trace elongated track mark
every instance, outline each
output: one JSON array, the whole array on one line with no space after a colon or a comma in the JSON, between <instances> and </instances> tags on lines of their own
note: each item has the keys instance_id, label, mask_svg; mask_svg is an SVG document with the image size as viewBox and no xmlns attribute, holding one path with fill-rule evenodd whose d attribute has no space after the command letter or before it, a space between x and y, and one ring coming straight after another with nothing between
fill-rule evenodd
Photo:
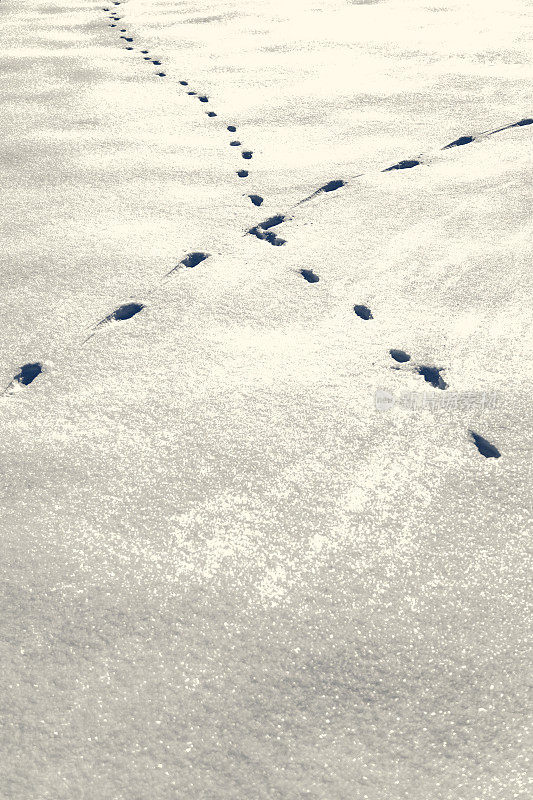
<instances>
[{"instance_id":1,"label":"elongated track mark","mask_svg":"<svg viewBox=\"0 0 533 800\"><path fill-rule=\"evenodd\" d=\"M3 395L8 394L16 390L17 386L28 386L42 373L43 369L41 362L30 362L21 366L18 372L2 393Z\"/></svg>"},{"instance_id":2,"label":"elongated track mark","mask_svg":"<svg viewBox=\"0 0 533 800\"><path fill-rule=\"evenodd\" d=\"M188 268L194 268L208 258L209 258L210 254L203 252L197 251L199 252L192 252L187 255L174 267L165 275L167 276L178 270L183 267Z\"/></svg>"},{"instance_id":3,"label":"elongated track mark","mask_svg":"<svg viewBox=\"0 0 533 800\"><path fill-rule=\"evenodd\" d=\"M315 274L313 270L309 269L300 269L299 272L306 281L310 283L316 283L320 281L319 276Z\"/></svg>"},{"instance_id":4,"label":"elongated track mark","mask_svg":"<svg viewBox=\"0 0 533 800\"><path fill-rule=\"evenodd\" d=\"M482 436L470 429L469 433L480 454L486 458L500 458L501 454L498 449Z\"/></svg>"}]
</instances>

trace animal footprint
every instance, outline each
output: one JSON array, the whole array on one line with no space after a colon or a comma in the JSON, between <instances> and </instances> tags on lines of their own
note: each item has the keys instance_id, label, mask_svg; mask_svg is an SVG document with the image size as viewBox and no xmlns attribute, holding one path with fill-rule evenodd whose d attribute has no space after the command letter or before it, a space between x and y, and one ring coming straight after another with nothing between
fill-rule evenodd
<instances>
[{"instance_id":1,"label":"animal footprint","mask_svg":"<svg viewBox=\"0 0 533 800\"><path fill-rule=\"evenodd\" d=\"M382 170L382 172L397 170L409 169L417 166L421 164L421 162L417 160L403 160L394 165Z\"/></svg>"},{"instance_id":2,"label":"animal footprint","mask_svg":"<svg viewBox=\"0 0 533 800\"><path fill-rule=\"evenodd\" d=\"M353 310L357 316L364 320L368 320L373 319L373 316L370 309L366 306L362 305L354 305Z\"/></svg>"},{"instance_id":3,"label":"animal footprint","mask_svg":"<svg viewBox=\"0 0 533 800\"><path fill-rule=\"evenodd\" d=\"M400 363L405 363L409 361L411 356L402 350L394 349L390 349L389 352L392 358L396 361Z\"/></svg>"},{"instance_id":4,"label":"animal footprint","mask_svg":"<svg viewBox=\"0 0 533 800\"><path fill-rule=\"evenodd\" d=\"M319 277L311 270L307 269L302 269L298 271L304 278L307 282L311 283L315 283L319 281Z\"/></svg>"},{"instance_id":5,"label":"animal footprint","mask_svg":"<svg viewBox=\"0 0 533 800\"><path fill-rule=\"evenodd\" d=\"M13 379L2 394L11 393L16 390L18 386L27 386L33 382L43 371L41 362L33 362L22 365L18 374L15 375Z\"/></svg>"},{"instance_id":6,"label":"animal footprint","mask_svg":"<svg viewBox=\"0 0 533 800\"><path fill-rule=\"evenodd\" d=\"M449 149L453 147L462 146L471 143L475 141L475 136L462 136L460 137L441 149Z\"/></svg>"},{"instance_id":7,"label":"animal footprint","mask_svg":"<svg viewBox=\"0 0 533 800\"><path fill-rule=\"evenodd\" d=\"M167 276L171 274L182 267L191 268L195 267L208 258L210 254L202 252L193 252L185 256L179 264L174 267L166 274Z\"/></svg>"},{"instance_id":8,"label":"animal footprint","mask_svg":"<svg viewBox=\"0 0 533 800\"><path fill-rule=\"evenodd\" d=\"M241 143L239 141L235 140L230 142L230 146L240 146Z\"/></svg>"},{"instance_id":9,"label":"animal footprint","mask_svg":"<svg viewBox=\"0 0 533 800\"><path fill-rule=\"evenodd\" d=\"M249 160L252 158L253 152L251 151L243 151L242 154L242 158L248 160Z\"/></svg>"},{"instance_id":10,"label":"animal footprint","mask_svg":"<svg viewBox=\"0 0 533 800\"><path fill-rule=\"evenodd\" d=\"M218 115L215 112L211 111L207 112L206 112L208 117L215 117Z\"/></svg>"},{"instance_id":11,"label":"animal footprint","mask_svg":"<svg viewBox=\"0 0 533 800\"><path fill-rule=\"evenodd\" d=\"M280 214L274 216L259 224L249 229L248 233L259 239L264 240L275 246L279 246L283 245L287 242L269 229L278 225L285 221L286 217Z\"/></svg>"},{"instance_id":12,"label":"animal footprint","mask_svg":"<svg viewBox=\"0 0 533 800\"><path fill-rule=\"evenodd\" d=\"M100 326L114 322L120 322L130 319L145 308L145 305L137 302L131 302L118 307L115 311L105 317L96 324L93 331L85 341L86 342L95 335L96 331Z\"/></svg>"},{"instance_id":13,"label":"animal footprint","mask_svg":"<svg viewBox=\"0 0 533 800\"><path fill-rule=\"evenodd\" d=\"M208 101L208 97L206 96L199 96L198 98L200 102L205 103L209 102Z\"/></svg>"},{"instance_id":14,"label":"animal footprint","mask_svg":"<svg viewBox=\"0 0 533 800\"><path fill-rule=\"evenodd\" d=\"M335 191L339 189L346 185L346 181L339 179L329 181L329 182L314 192L310 196L299 202L301 203L306 202L312 199L318 195L324 193L329 193Z\"/></svg>"},{"instance_id":15,"label":"animal footprint","mask_svg":"<svg viewBox=\"0 0 533 800\"><path fill-rule=\"evenodd\" d=\"M249 174L247 170L239 170L238 172L237 170L237 175L242 178L248 177Z\"/></svg>"},{"instance_id":16,"label":"animal footprint","mask_svg":"<svg viewBox=\"0 0 533 800\"><path fill-rule=\"evenodd\" d=\"M228 125L230 126L227 126L227 130L230 132L236 132L236 127L232 125Z\"/></svg>"},{"instance_id":17,"label":"animal footprint","mask_svg":"<svg viewBox=\"0 0 533 800\"><path fill-rule=\"evenodd\" d=\"M254 206L260 206L263 202L263 198L258 195L252 194L247 196L250 198L250 199Z\"/></svg>"},{"instance_id":18,"label":"animal footprint","mask_svg":"<svg viewBox=\"0 0 533 800\"><path fill-rule=\"evenodd\" d=\"M471 430L470 429L469 433L480 454L487 458L498 458L502 455L495 446L491 444L488 440Z\"/></svg>"},{"instance_id":19,"label":"animal footprint","mask_svg":"<svg viewBox=\"0 0 533 800\"><path fill-rule=\"evenodd\" d=\"M434 387L444 390L449 386L443 379L439 373L444 369L428 366L419 366L416 371L423 376L425 381L429 383Z\"/></svg>"}]
</instances>

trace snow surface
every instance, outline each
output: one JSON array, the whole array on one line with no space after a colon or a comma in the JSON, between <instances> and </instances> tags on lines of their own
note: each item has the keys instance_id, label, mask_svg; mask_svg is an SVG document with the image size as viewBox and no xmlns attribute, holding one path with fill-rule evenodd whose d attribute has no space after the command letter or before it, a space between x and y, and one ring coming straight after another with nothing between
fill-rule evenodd
<instances>
[{"instance_id":1,"label":"snow surface","mask_svg":"<svg viewBox=\"0 0 533 800\"><path fill-rule=\"evenodd\" d=\"M13 800L262 800L507 800L528 797L527 689L531 658L528 540L531 532L531 124L495 131L531 117L531 10L526 0L376 0L287 0L184 2L129 0L120 4L5 0L0 6L3 89L0 387L3 587L1 796ZM287 219L266 229L287 242L279 247L245 232L278 213ZM447 389L432 387L416 370L423 366L439 367ZM25 387L15 378L26 363L41 363L44 371ZM485 459L468 432L487 438L502 456ZM113 312L133 302L145 306L127 320ZM180 263L194 251L210 256L192 269ZM355 304L368 306L374 318L364 321L352 311ZM346 181L337 191L314 193L334 179ZM412 169L384 170L405 160L422 162ZM441 149L464 135L475 139L464 146ZM389 350L402 349L411 359L399 364ZM320 277L314 284L303 279L302 268ZM247 194L265 198L257 208Z\"/></svg>"}]
</instances>

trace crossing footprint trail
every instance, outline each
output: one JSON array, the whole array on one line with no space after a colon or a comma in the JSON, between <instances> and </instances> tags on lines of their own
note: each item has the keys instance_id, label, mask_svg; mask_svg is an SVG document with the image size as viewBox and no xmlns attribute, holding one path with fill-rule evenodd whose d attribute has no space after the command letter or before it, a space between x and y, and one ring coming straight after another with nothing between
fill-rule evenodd
<instances>
[{"instance_id":1,"label":"crossing footprint trail","mask_svg":"<svg viewBox=\"0 0 533 800\"><path fill-rule=\"evenodd\" d=\"M112 4L102 7L102 11L108 15L109 26L125 44L124 50L139 54L142 60L156 68L155 77L166 78L167 74L162 67L163 63L160 57L154 59L145 45L138 45L120 14L120 7L126 4L120 0L115 0ZM101 328L130 321L147 307L144 302L132 301L120 305L95 323L91 328L91 332L83 341L83 345L94 337ZM272 230L292 218L289 214L277 214L249 228L245 233L276 247L283 246L288 242ZM17 373L3 391L2 395L11 394L30 385L45 371L41 362L23 364ZM509 129L532 125L533 119L525 118L516 122L475 135L463 135L440 149L445 150L466 145ZM351 182L366 173L360 173L348 179L332 179L292 206L291 210L314 199L349 186ZM421 364L410 367L435 389L446 390L448 386L441 374L445 368ZM468 430L469 439L484 458L500 458L499 450L479 433ZM208 253L197 251L188 254L162 277L162 282L180 269L196 267L209 257ZM427 162L421 157L401 160L379 171L384 173L415 168ZM210 104L210 99L208 95L191 88L188 80L180 78L178 84L188 95L203 104ZM391 348L388 353L397 364L406 365L411 361L411 356L402 350ZM355 304L353 308L355 315L363 321L368 322L374 319L372 312L366 305ZM310 269L302 268L296 271L309 284L319 284L320 276ZM265 200L260 194L245 195L255 207L260 207ZM243 160L252 161L254 151L244 147L240 153ZM236 170L236 175L241 179L249 177L249 170L241 168ZM229 148L243 148L239 139L230 139ZM237 133L237 127L234 123L225 125L226 131L231 134ZM210 119L218 119L218 113L210 109L205 112ZM146 296L148 297L157 290L159 284Z\"/></svg>"},{"instance_id":2,"label":"crossing footprint trail","mask_svg":"<svg viewBox=\"0 0 533 800\"><path fill-rule=\"evenodd\" d=\"M283 246L287 241L270 229L280 225L291 218L290 214L278 214L250 228L246 233L275 246ZM533 118L525 118L493 130L486 131L476 135L463 135L440 149L445 150L466 145L483 139L506 130L528 126L533 124ZM414 367L415 372L434 388L442 390L448 389L448 385L441 375L445 368L431 365L418 365ZM359 173L349 180L339 179L331 180L291 207L293 209L313 199L338 190L348 186L351 181L366 173ZM499 458L501 454L490 442L478 434L469 431L470 439L475 445L479 453L486 458ZM415 168L426 163L421 157L402 160L381 170L382 173ZM365 322L374 318L368 306L355 304L353 308L356 315ZM394 360L400 363L410 362L410 356L401 350L392 349L388 351ZM308 283L318 283L320 279L311 269L302 269L298 271Z\"/></svg>"}]
</instances>

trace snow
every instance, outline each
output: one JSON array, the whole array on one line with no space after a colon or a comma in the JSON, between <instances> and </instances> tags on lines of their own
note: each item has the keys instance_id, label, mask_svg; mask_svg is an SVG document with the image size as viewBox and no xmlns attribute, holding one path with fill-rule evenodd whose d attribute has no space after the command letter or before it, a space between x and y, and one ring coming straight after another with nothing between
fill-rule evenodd
<instances>
[{"instance_id":1,"label":"snow","mask_svg":"<svg viewBox=\"0 0 533 800\"><path fill-rule=\"evenodd\" d=\"M21 6L7 0L0 7L4 81L2 156L4 213L0 355L0 394L3 558L3 795L10 800L262 798L336 800L508 800L527 796L528 576L527 546L531 527L531 124L490 133L530 117L529 8L524 0L497 4L475 0L292 1L210 0L209 5L133 0L119 4L41 1ZM267 229L287 241L278 247L245 232L280 213L286 221ZM44 370L27 386L11 383L24 364L40 363ZM422 366L439 367L448 389L433 388L416 370ZM484 458L469 431L487 439L502 457ZM128 319L117 320L116 310L134 302L144 307ZM421 160L413 169L382 171L404 160ZM190 269L184 263L193 252L210 256ZM335 191L314 193L335 179L346 183ZM371 320L355 315L354 304L370 308ZM411 356L404 364L391 359L391 348ZM474 142L442 150L463 135ZM303 279L302 268L320 277L314 284ZM162 66L143 61L142 49ZM258 209L247 195L265 198Z\"/></svg>"}]
</instances>

